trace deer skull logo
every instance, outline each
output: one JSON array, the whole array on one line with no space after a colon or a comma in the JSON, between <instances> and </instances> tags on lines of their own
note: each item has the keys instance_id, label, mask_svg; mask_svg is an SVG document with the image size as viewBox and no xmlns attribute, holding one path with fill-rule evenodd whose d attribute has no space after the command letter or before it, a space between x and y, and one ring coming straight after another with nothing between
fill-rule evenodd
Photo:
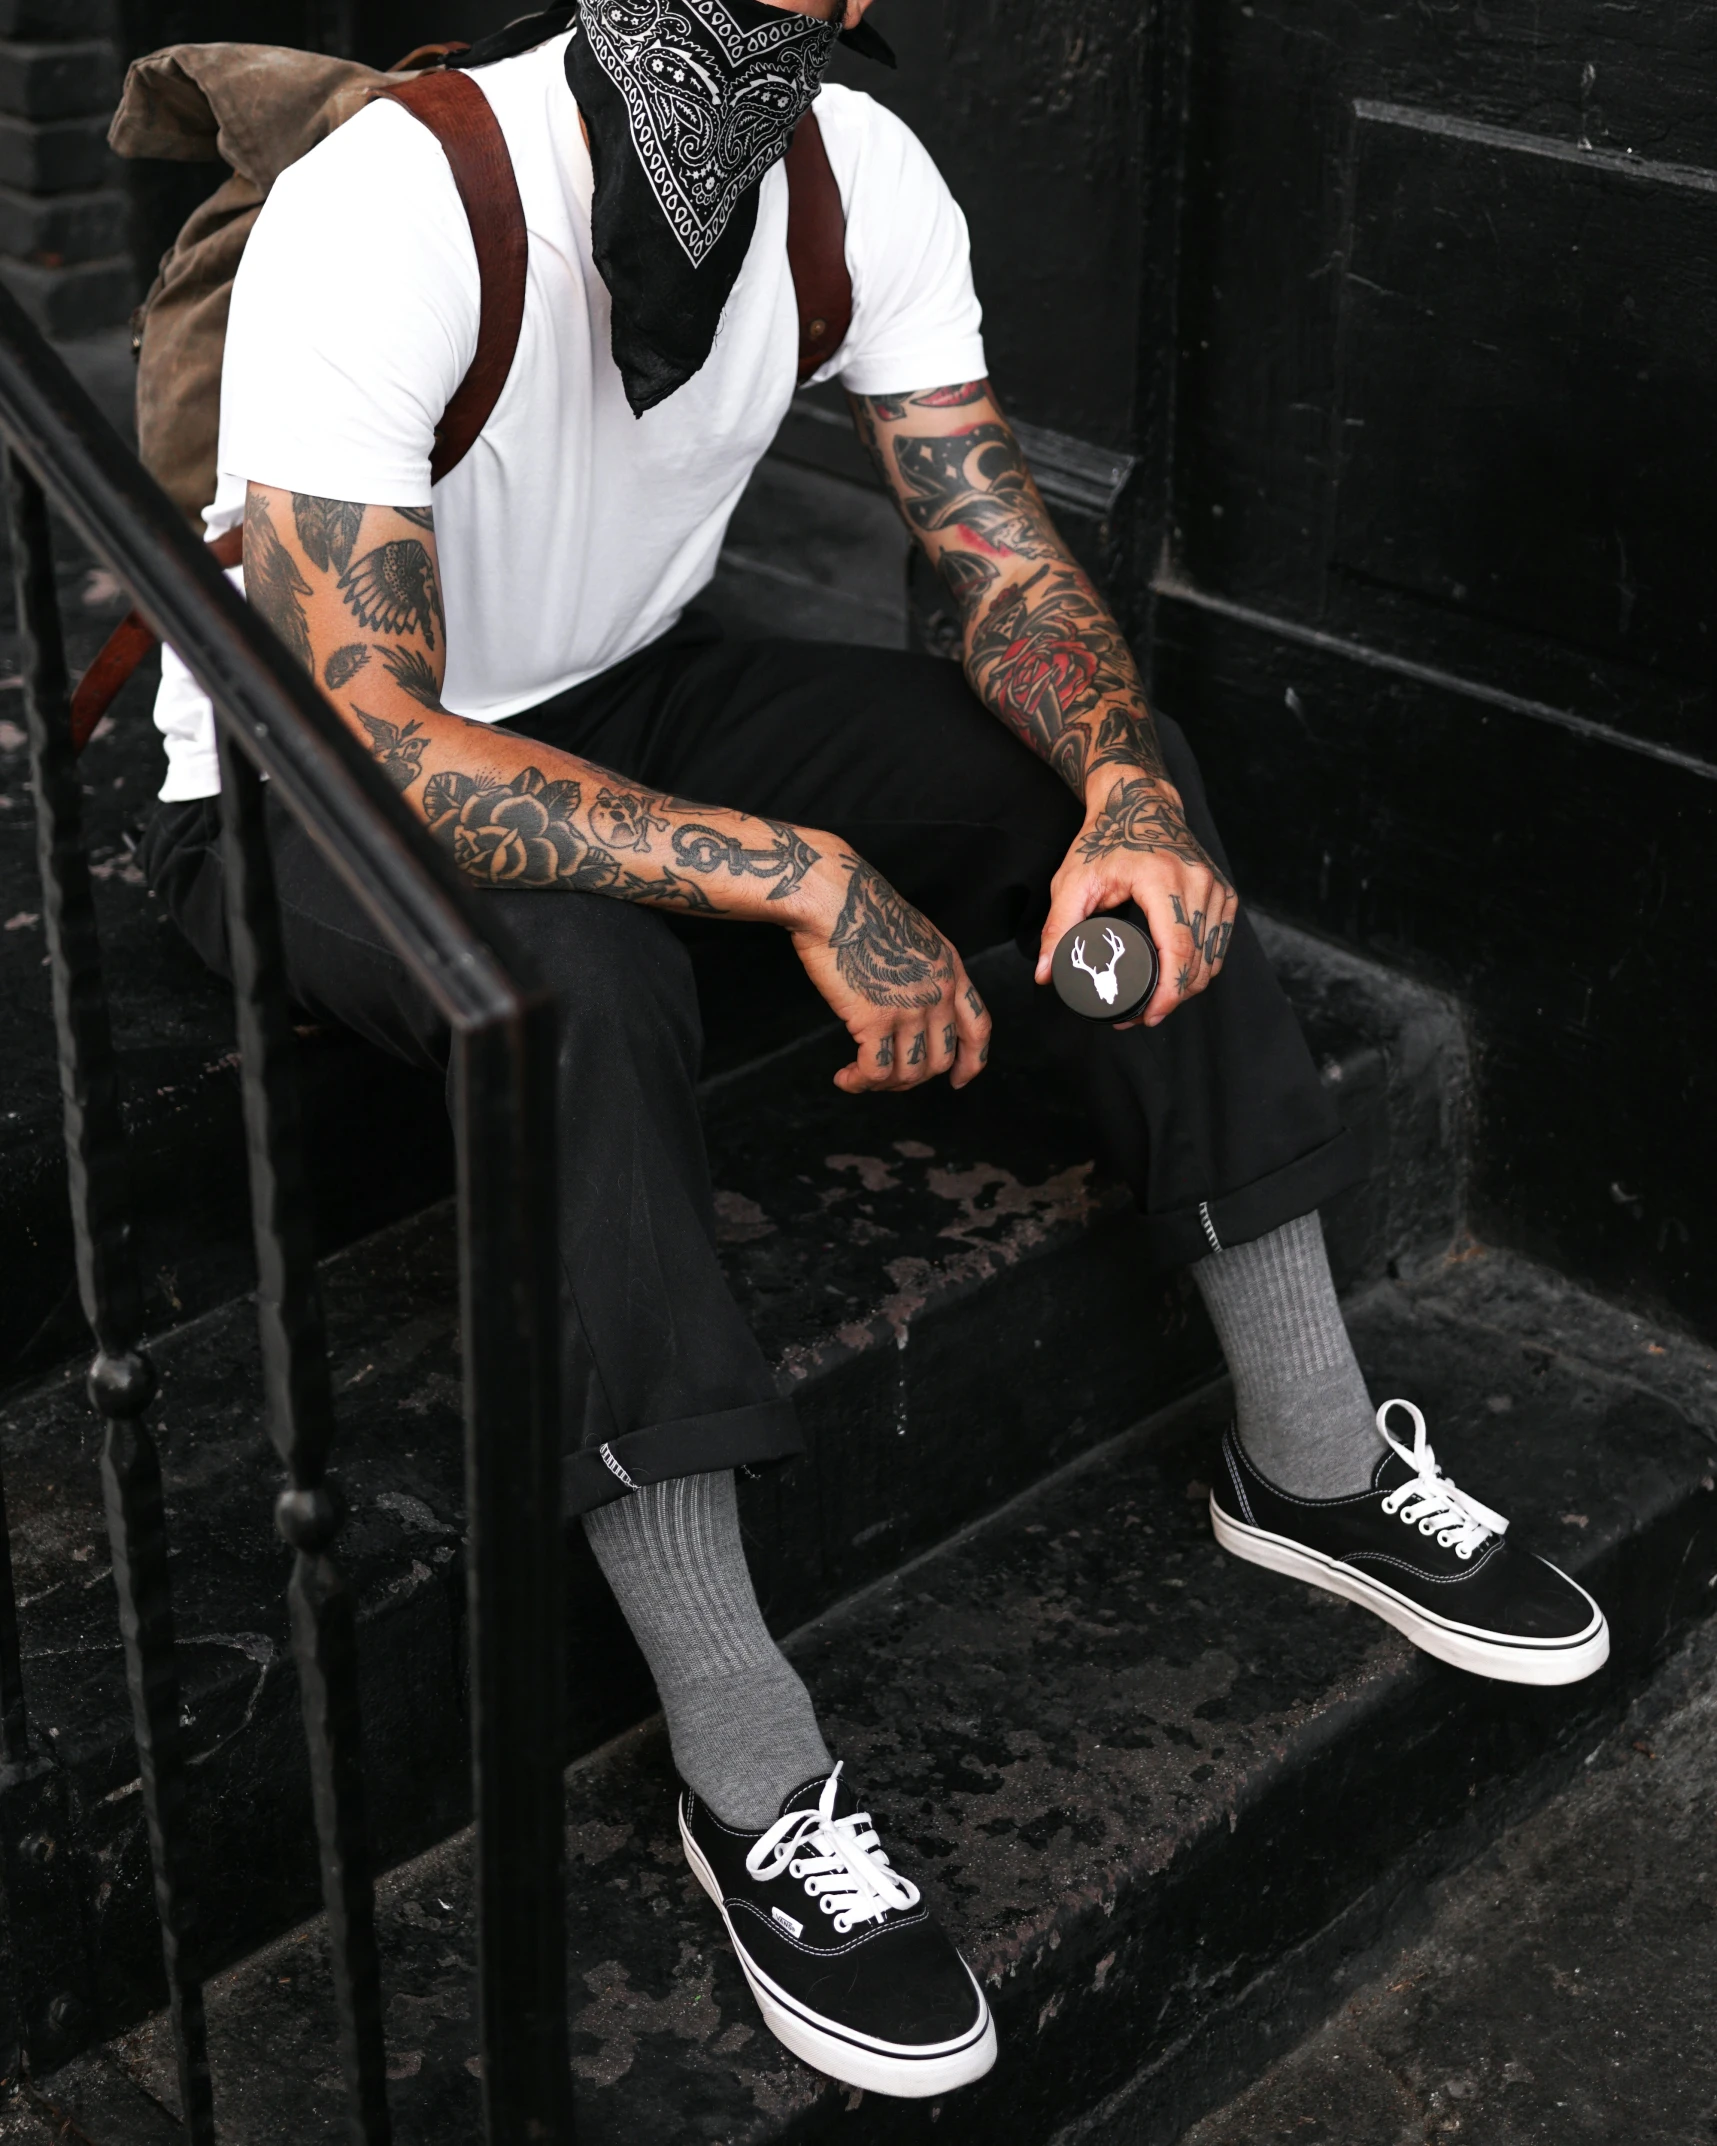
<instances>
[{"instance_id":1,"label":"deer skull logo","mask_svg":"<svg viewBox=\"0 0 1717 2146\"><path fill-rule=\"evenodd\" d=\"M1085 959L1086 944L1083 935L1075 940L1070 957L1072 966L1090 976L1100 999L1106 1005L1113 1005L1118 998L1119 986L1116 970L1127 949L1124 939L1107 925L1104 929L1104 937L1110 950L1110 960L1104 968L1095 967Z\"/></svg>"}]
</instances>

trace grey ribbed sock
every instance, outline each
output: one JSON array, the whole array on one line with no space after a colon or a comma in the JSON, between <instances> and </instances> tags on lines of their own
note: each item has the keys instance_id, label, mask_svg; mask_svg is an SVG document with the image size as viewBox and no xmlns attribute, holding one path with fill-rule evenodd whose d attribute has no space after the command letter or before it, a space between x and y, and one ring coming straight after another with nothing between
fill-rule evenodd
<instances>
[{"instance_id":1,"label":"grey ribbed sock","mask_svg":"<svg viewBox=\"0 0 1717 2146\"><path fill-rule=\"evenodd\" d=\"M1382 1448L1371 1402L1336 1300L1318 1215L1313 1211L1256 1240L1207 1256L1192 1269L1232 1373L1239 1440L1256 1467L1280 1488L1296 1496L1325 1499L1366 1490Z\"/></svg>"},{"instance_id":2,"label":"grey ribbed sock","mask_svg":"<svg viewBox=\"0 0 1717 2146\"><path fill-rule=\"evenodd\" d=\"M742 1546L731 1470L650 1485L583 1516L587 1538L654 1675L680 1777L731 1827L757 1832L772 1824L788 1791L833 1766L804 1684L774 1643L763 1621Z\"/></svg>"}]
</instances>

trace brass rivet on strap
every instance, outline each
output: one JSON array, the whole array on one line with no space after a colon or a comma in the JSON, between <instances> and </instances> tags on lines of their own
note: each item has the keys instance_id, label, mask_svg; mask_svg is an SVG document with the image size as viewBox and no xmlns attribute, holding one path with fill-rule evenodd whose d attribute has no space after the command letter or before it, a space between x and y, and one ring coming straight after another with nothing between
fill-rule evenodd
<instances>
[{"instance_id":1,"label":"brass rivet on strap","mask_svg":"<svg viewBox=\"0 0 1717 2146\"><path fill-rule=\"evenodd\" d=\"M821 317L812 319L809 325L809 338L814 341L822 337L827 329L827 321Z\"/></svg>"}]
</instances>

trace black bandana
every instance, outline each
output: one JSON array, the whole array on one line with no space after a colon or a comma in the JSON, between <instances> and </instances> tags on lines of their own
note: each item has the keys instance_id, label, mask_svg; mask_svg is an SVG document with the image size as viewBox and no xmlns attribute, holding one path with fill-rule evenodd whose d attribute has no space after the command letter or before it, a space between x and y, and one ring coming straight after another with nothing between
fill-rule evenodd
<instances>
[{"instance_id":1,"label":"black bandana","mask_svg":"<svg viewBox=\"0 0 1717 2146\"><path fill-rule=\"evenodd\" d=\"M707 360L727 300L754 236L758 183L787 150L792 132L815 98L836 36L867 56L894 64L888 45L866 22L839 34L831 23L748 0L581 0L581 5L523 19L453 63L468 68L527 48L571 25L566 78L587 126L594 175L593 252L612 304L611 346L630 406L640 416L684 384Z\"/></svg>"},{"instance_id":2,"label":"black bandana","mask_svg":"<svg viewBox=\"0 0 1717 2146\"><path fill-rule=\"evenodd\" d=\"M567 77L588 127L594 172L593 253L612 299L612 349L632 410L639 416L679 388L707 360L726 302L754 236L758 182L786 151L793 129L814 100L836 32L829 23L746 0L583 0L566 54Z\"/></svg>"}]
</instances>

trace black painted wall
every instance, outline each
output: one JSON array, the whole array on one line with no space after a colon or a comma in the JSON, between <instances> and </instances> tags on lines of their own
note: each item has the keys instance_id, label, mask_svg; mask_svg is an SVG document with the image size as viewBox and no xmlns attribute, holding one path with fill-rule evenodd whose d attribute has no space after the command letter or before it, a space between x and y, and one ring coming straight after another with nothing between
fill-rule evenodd
<instances>
[{"instance_id":1,"label":"black painted wall","mask_svg":"<svg viewBox=\"0 0 1717 2146\"><path fill-rule=\"evenodd\" d=\"M1711 1130L1717 994L1710 935L1717 884L1717 652L1717 11L1691 0L1507 0L1388 11L1359 0L1170 0L1148 11L1119 0L883 0L876 17L903 52L898 84L846 67L897 106L933 147L969 214L996 375L1019 415L1140 454L1114 596L1149 655L1155 694L1197 738L1247 892L1457 992L1471 1012L1478 1063L1476 1228L1717 1335L1717 1159Z\"/></svg>"},{"instance_id":2,"label":"black painted wall","mask_svg":"<svg viewBox=\"0 0 1717 2146\"><path fill-rule=\"evenodd\" d=\"M1717 874L1713 632L1717 630L1717 409L1710 386L1717 335L1717 13L1667 0L1378 10L1358 0L1296 0L1296 5L1189 7L1176 347L1144 353L1175 379L1170 478L1136 513L1161 551L1152 632L1158 693L1200 734L1246 880L1261 898L1453 987L1472 1010L1479 1070L1478 1228L1717 1333L1712 1114L1717 995L1710 931Z\"/></svg>"}]
</instances>

